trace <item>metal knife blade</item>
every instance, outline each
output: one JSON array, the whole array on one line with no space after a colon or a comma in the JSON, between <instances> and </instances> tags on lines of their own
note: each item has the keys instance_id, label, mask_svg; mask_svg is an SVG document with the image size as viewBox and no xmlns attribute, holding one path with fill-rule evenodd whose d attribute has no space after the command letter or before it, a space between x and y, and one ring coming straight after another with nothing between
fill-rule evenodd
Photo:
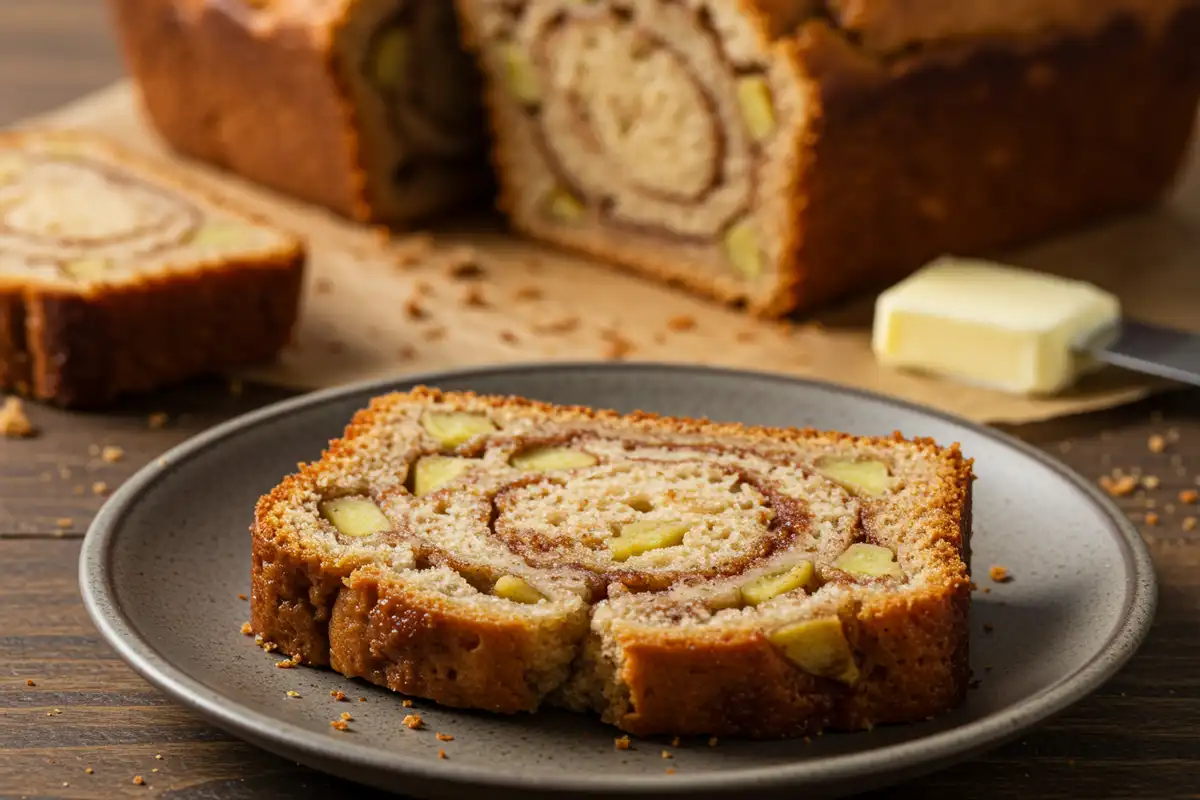
<instances>
[{"instance_id":1,"label":"metal knife blade","mask_svg":"<svg viewBox=\"0 0 1200 800\"><path fill-rule=\"evenodd\" d=\"M1194 333L1123 319L1118 324L1100 331L1080 342L1077 349L1098 361L1142 373L1200 386L1200 333Z\"/></svg>"}]
</instances>

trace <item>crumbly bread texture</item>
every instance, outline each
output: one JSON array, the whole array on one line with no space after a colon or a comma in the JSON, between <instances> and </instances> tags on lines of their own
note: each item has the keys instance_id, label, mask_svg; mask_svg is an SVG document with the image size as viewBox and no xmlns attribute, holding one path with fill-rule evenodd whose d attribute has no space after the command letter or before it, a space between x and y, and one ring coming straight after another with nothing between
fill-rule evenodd
<instances>
[{"instance_id":1,"label":"crumbly bread texture","mask_svg":"<svg viewBox=\"0 0 1200 800\"><path fill-rule=\"evenodd\" d=\"M257 183L355 219L404 226L458 206L491 197L494 187L485 159L486 126L481 111L479 80L473 61L462 51L452 5L444 0L111 0L130 70L139 87L147 115L168 143L180 152L229 169Z\"/></svg>"},{"instance_id":2,"label":"crumbly bread texture","mask_svg":"<svg viewBox=\"0 0 1200 800\"><path fill-rule=\"evenodd\" d=\"M0 388L64 406L99 405L126 393L144 391L184 379L270 359L288 342L297 316L304 259L303 245L293 236L232 209L227 202L189 186L182 177L136 157L103 140L69 132L27 132L0 136Z\"/></svg>"},{"instance_id":3,"label":"crumbly bread texture","mask_svg":"<svg viewBox=\"0 0 1200 800\"><path fill-rule=\"evenodd\" d=\"M548 705L598 712L604 720L634 734L706 734L770 738L925 719L958 705L967 689L971 462L954 446L942 449L930 441L761 428L604 411L421 388L375 399L315 463L306 464L258 502L253 528L252 631L302 661L447 705L514 714Z\"/></svg>"},{"instance_id":4,"label":"crumbly bread texture","mask_svg":"<svg viewBox=\"0 0 1200 800\"><path fill-rule=\"evenodd\" d=\"M503 206L517 227L542 240L589 253L770 316L888 285L940 253L983 254L1154 201L1176 175L1193 128L1200 84L1200 2L1193 0L688 0L457 0L465 36L483 66Z\"/></svg>"}]
</instances>

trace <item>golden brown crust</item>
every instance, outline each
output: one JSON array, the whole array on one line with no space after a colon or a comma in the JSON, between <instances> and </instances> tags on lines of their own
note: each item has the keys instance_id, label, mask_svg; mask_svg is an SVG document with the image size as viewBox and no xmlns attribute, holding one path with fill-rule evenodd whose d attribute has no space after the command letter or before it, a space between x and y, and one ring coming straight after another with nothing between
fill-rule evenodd
<instances>
[{"instance_id":1,"label":"golden brown crust","mask_svg":"<svg viewBox=\"0 0 1200 800\"><path fill-rule=\"evenodd\" d=\"M217 270L139 282L91 295L31 289L25 293L25 310L31 393L37 399L64 406L78 407L102 405L123 394L147 391L179 381L269 360L288 343L296 319L302 282L302 254L298 252L269 262L229 262Z\"/></svg>"},{"instance_id":2,"label":"golden brown crust","mask_svg":"<svg viewBox=\"0 0 1200 800\"><path fill-rule=\"evenodd\" d=\"M411 392L378 397L355 415L342 438L331 442L320 461L305 465L258 502L251 536L254 541L252 630L308 663L328 664L341 673L450 705L508 712L536 709L553 676L529 674L526 660L532 645L528 630L514 620L473 616L443 604L408 594L400 580L366 564L366 556L352 555L335 562L309 550L286 514L322 476L337 474L339 461L353 453L360 439L371 436L396 404L446 402L482 408L520 410L563 420L618 420L632 428L774 444L817 438L893 445L907 441L900 436L864 439L806 429L775 429L635 413L627 416L581 407L558 407L519 398L486 397L419 387ZM877 723L914 721L938 714L961 703L967 687L969 584L964 558L969 554L971 462L954 446L939 450L931 440L915 439L910 441L936 458L945 489L922 501L921 516L942 582L850 608L842 620L863 675L853 688L799 671L759 633L700 638L642 630L615 634L623 656L617 668L628 698L609 721L632 733L698 733L766 738L810 734L825 728L860 729ZM585 638L580 630L576 649L582 659Z\"/></svg>"},{"instance_id":3,"label":"golden brown crust","mask_svg":"<svg viewBox=\"0 0 1200 800\"><path fill-rule=\"evenodd\" d=\"M1013 246L1154 202L1166 191L1179 169L1193 130L1200 87L1200 6L1189 5L1158 38L1125 18L1086 38L1056 36L1009 45L941 50L885 64L865 57L825 24L810 24L794 44L791 57L816 81L819 116L812 141L802 150L795 196L794 289L771 310L810 309L846 295L884 287L940 253L977 254Z\"/></svg>"},{"instance_id":4,"label":"golden brown crust","mask_svg":"<svg viewBox=\"0 0 1200 800\"><path fill-rule=\"evenodd\" d=\"M230 170L260 184L358 220L371 219L353 115L332 65L331 36L322 40L286 21L268 34L259 31L249 22L257 12L251 4L233 0L196 3L182 0L110 0L127 62L138 85L147 115L167 141L184 154Z\"/></svg>"},{"instance_id":5,"label":"golden brown crust","mask_svg":"<svg viewBox=\"0 0 1200 800\"><path fill-rule=\"evenodd\" d=\"M359 677L402 693L435 699L442 705L507 713L536 710L544 693L527 668L534 645L530 631L516 620L499 624L476 621L444 607L437 607L380 582L377 576L355 574L338 594L330 627L330 667L348 677Z\"/></svg>"}]
</instances>

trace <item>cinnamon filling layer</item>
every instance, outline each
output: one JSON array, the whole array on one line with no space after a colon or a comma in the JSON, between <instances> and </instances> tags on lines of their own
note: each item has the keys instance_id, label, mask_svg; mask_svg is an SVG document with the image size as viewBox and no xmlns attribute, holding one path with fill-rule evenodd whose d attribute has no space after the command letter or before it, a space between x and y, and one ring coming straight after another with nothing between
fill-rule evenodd
<instances>
[{"instance_id":1,"label":"cinnamon filling layer","mask_svg":"<svg viewBox=\"0 0 1200 800\"><path fill-rule=\"evenodd\" d=\"M199 233L203 219L200 209L181 196L79 155L13 152L4 154L0 169L0 262L17 263L25 270L70 278L87 278L79 272L83 265L99 266L110 259L123 259L151 254L185 244Z\"/></svg>"},{"instance_id":2,"label":"cinnamon filling layer","mask_svg":"<svg viewBox=\"0 0 1200 800\"><path fill-rule=\"evenodd\" d=\"M487 583L486 555L498 544L532 568L558 574L572 573L587 585L593 603L607 597L614 586L630 592L664 592L682 584L739 576L789 553L822 563L854 542L865 541L867 524L860 504L837 485L804 466L759 453L710 445L687 446L580 436L491 439L485 449L456 456L477 463L482 471L473 477L468 465L440 491L414 497L410 489L389 489L379 500L402 522L387 535L396 544L411 546L418 567L444 564L473 582ZM507 454L552 447L593 461L589 466L496 474L493 448ZM433 523L458 532L470 545L447 547L440 536L428 537L421 533ZM631 531L644 538L635 550L621 550ZM822 581L843 582L847 576L822 571ZM815 512L805 485L820 498ZM789 487L775 478L783 473L792 476ZM814 513L822 517L823 528L815 525Z\"/></svg>"},{"instance_id":3,"label":"cinnamon filling layer","mask_svg":"<svg viewBox=\"0 0 1200 800\"><path fill-rule=\"evenodd\" d=\"M589 222L689 245L700 260L745 281L755 281L770 272L756 194L766 149L781 128L764 60L742 52L735 58L732 44L745 32L728 29L704 3L644 2L618 6L608 2L579 3L566 0L534 0L507 8L507 17L492 23L493 71L525 118L530 142L552 179L540 189L535 212L563 230Z\"/></svg>"}]
</instances>

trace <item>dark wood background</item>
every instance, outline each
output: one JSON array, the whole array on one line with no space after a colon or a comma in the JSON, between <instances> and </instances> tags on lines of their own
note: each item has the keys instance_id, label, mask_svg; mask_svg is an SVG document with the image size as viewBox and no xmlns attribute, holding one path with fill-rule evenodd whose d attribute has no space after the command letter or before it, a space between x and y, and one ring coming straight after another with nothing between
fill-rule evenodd
<instances>
[{"instance_id":1,"label":"dark wood background","mask_svg":"<svg viewBox=\"0 0 1200 800\"><path fill-rule=\"evenodd\" d=\"M183 799L374 797L374 793L302 768L232 739L167 700L123 665L97 635L80 604L75 577L79 540L103 500L91 487L100 480L112 488L159 453L214 423L281 397L281 392L253 387L234 397L218 382L201 382L127 404L104 414L71 414L38 407L28 409L43 433L33 440L0 440L0 797L102 798L151 794ZM1159 478L1160 484L1119 500L1141 526L1157 562L1161 581L1160 611L1153 632L1140 654L1103 690L1029 736L984 757L902 787L909 796L1015 798L1200 798L1200 529L1185 530L1185 518L1200 511L1178 501L1180 491L1196 487L1200 471L1200 392L1183 392L1112 412L1015 430L1093 479L1117 468ZM0 0L0 125L51 108L120 77L121 67L100 0ZM95 457L96 447L110 444L124 448L125 459L112 464ZM146 417L161 410L171 414L168 427L152 430ZM1156 434L1168 441L1163 453L1152 452L1147 441ZM133 785L133 776L142 775L147 785Z\"/></svg>"}]
</instances>

